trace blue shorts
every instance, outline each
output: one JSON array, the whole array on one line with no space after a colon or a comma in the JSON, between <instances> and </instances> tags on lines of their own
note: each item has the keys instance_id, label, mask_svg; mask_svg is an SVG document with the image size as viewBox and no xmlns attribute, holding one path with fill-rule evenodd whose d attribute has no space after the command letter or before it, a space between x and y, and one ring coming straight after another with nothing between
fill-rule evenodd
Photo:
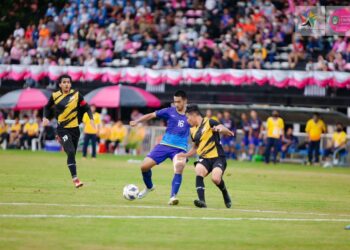
<instances>
[{"instance_id":1,"label":"blue shorts","mask_svg":"<svg viewBox=\"0 0 350 250\"><path fill-rule=\"evenodd\" d=\"M234 146L234 144L235 138L233 137L223 137L222 136L221 141L222 146L230 146L230 147Z\"/></svg>"},{"instance_id":2,"label":"blue shorts","mask_svg":"<svg viewBox=\"0 0 350 250\"><path fill-rule=\"evenodd\" d=\"M154 160L156 163L158 165L164 161L168 158L170 158L172 161L176 154L183 152L187 152L185 150L173 147L160 144L157 144L153 149L153 150L146 156Z\"/></svg>"},{"instance_id":3,"label":"blue shorts","mask_svg":"<svg viewBox=\"0 0 350 250\"><path fill-rule=\"evenodd\" d=\"M243 137L242 142L244 146L248 146L249 144L249 137L248 136L244 136L244 139Z\"/></svg>"},{"instance_id":4,"label":"blue shorts","mask_svg":"<svg viewBox=\"0 0 350 250\"><path fill-rule=\"evenodd\" d=\"M257 147L261 145L262 144L262 140L258 138L254 137L252 137L250 141L250 144L252 144Z\"/></svg>"}]
</instances>

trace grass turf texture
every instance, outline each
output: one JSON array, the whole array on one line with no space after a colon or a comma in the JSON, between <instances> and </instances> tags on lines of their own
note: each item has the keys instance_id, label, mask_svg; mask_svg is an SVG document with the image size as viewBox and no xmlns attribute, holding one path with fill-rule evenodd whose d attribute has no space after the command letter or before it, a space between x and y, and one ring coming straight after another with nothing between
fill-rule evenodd
<instances>
[{"instance_id":1,"label":"grass turf texture","mask_svg":"<svg viewBox=\"0 0 350 250\"><path fill-rule=\"evenodd\" d=\"M225 180L233 199L233 209L225 209L220 192L211 182L209 178L205 179L207 204L210 209L198 209L193 207L193 201L196 197L194 184L195 178L192 162L186 168L180 194L180 205L176 207L167 207L173 173L170 161L154 168L152 176L157 189L143 200L127 201L122 196L122 189L127 184L134 183L143 189L143 184L137 163L128 163L129 156L119 157L108 155L100 156L95 162L90 159L83 161L78 155L78 173L85 186L77 191L71 182L68 169L65 165L66 158L63 153L28 152L18 151L0 151L0 249L243 249L350 249L350 232L343 229L350 221L350 168L325 169L318 167L311 167L283 164L267 166L261 163L235 162L229 161L225 176ZM71 218L29 218L5 217L9 215L15 216L22 215L67 215ZM103 218L96 218L96 216L112 216ZM81 219L76 216L87 216ZM168 218L172 216L182 219ZM247 220L234 220L238 218Z\"/></svg>"}]
</instances>

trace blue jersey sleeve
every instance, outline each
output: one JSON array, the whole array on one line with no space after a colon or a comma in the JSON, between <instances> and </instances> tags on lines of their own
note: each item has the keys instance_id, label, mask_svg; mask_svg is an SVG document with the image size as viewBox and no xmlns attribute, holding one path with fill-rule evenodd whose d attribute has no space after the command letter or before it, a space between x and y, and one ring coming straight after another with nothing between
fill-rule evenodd
<instances>
[{"instance_id":1,"label":"blue jersey sleeve","mask_svg":"<svg viewBox=\"0 0 350 250\"><path fill-rule=\"evenodd\" d=\"M169 118L170 114L170 108L166 108L156 111L156 115L158 119L159 118L167 120Z\"/></svg>"}]
</instances>

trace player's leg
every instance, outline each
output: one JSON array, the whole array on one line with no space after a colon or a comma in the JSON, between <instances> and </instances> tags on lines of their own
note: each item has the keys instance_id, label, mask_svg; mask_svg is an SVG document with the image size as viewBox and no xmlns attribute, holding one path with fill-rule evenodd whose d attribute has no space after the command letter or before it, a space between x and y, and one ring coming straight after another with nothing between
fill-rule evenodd
<instances>
[{"instance_id":1,"label":"player's leg","mask_svg":"<svg viewBox=\"0 0 350 250\"><path fill-rule=\"evenodd\" d=\"M274 148L273 155L273 163L276 164L277 162L277 157L279 149L279 139L273 139L273 150Z\"/></svg>"},{"instance_id":2,"label":"player's leg","mask_svg":"<svg viewBox=\"0 0 350 250\"><path fill-rule=\"evenodd\" d=\"M312 164L313 153L314 145L313 141L310 141L308 147L308 164L312 165L310 164Z\"/></svg>"},{"instance_id":3,"label":"player's leg","mask_svg":"<svg viewBox=\"0 0 350 250\"><path fill-rule=\"evenodd\" d=\"M231 159L237 159L236 150L236 137L232 137L230 141L229 147L230 151L230 155Z\"/></svg>"},{"instance_id":4,"label":"player's leg","mask_svg":"<svg viewBox=\"0 0 350 250\"><path fill-rule=\"evenodd\" d=\"M66 129L60 129L56 132L58 132L58 136L61 144L67 156L67 164L71 174L74 183L77 188L82 186L83 184L78 180L77 175L76 164L76 160L75 158L77 141L75 133Z\"/></svg>"},{"instance_id":5,"label":"player's leg","mask_svg":"<svg viewBox=\"0 0 350 250\"><path fill-rule=\"evenodd\" d=\"M96 134L92 134L91 136L92 148L92 158L95 159L96 157L96 146L97 138Z\"/></svg>"},{"instance_id":6,"label":"player's leg","mask_svg":"<svg viewBox=\"0 0 350 250\"><path fill-rule=\"evenodd\" d=\"M138 198L141 199L145 197L149 192L154 190L154 186L152 180L152 172L151 170L154 166L159 164L168 158L168 147L163 145L157 144L153 149L147 156L144 160L141 166L141 170L143 178L146 188L139 193Z\"/></svg>"},{"instance_id":7,"label":"player's leg","mask_svg":"<svg viewBox=\"0 0 350 250\"><path fill-rule=\"evenodd\" d=\"M87 150L89 142L89 135L87 134L84 135L83 147L82 151L83 155L83 158L86 158L87 154Z\"/></svg>"},{"instance_id":8,"label":"player's leg","mask_svg":"<svg viewBox=\"0 0 350 250\"><path fill-rule=\"evenodd\" d=\"M205 198L205 192L204 177L206 177L207 176L209 172L205 166L201 163L197 162L195 166L196 178L196 187L198 198L199 199L194 201L195 206L202 208L204 208L206 207ZM205 161L205 160L200 159L200 160Z\"/></svg>"},{"instance_id":9,"label":"player's leg","mask_svg":"<svg viewBox=\"0 0 350 250\"><path fill-rule=\"evenodd\" d=\"M148 157L146 157L143 162L141 166L141 173L142 171L144 181L147 188L150 189L153 187L152 178L151 180L152 173L151 168L152 168L157 164L152 158Z\"/></svg>"},{"instance_id":10,"label":"player's leg","mask_svg":"<svg viewBox=\"0 0 350 250\"><path fill-rule=\"evenodd\" d=\"M76 154L78 147L80 135L80 131L79 127L75 128L70 129L70 134L71 134L74 147L74 160L75 162ZM73 181L77 189L78 188L83 186L83 184L78 178L76 173L76 178L73 178ZM76 164L75 167L77 168ZM77 174L77 169L76 172Z\"/></svg>"},{"instance_id":11,"label":"player's leg","mask_svg":"<svg viewBox=\"0 0 350 250\"><path fill-rule=\"evenodd\" d=\"M146 187L138 194L138 198L141 199L145 197L148 193L154 190L154 186L152 180L152 173L151 169L156 165L157 165L156 161L151 158L147 156L146 159L145 157L141 166L141 171L144 183Z\"/></svg>"},{"instance_id":12,"label":"player's leg","mask_svg":"<svg viewBox=\"0 0 350 250\"><path fill-rule=\"evenodd\" d=\"M270 155L272 146L272 138L267 138L267 143L265 151L265 163L269 163L270 159Z\"/></svg>"},{"instance_id":13,"label":"player's leg","mask_svg":"<svg viewBox=\"0 0 350 250\"><path fill-rule=\"evenodd\" d=\"M175 154L173 157L172 162L173 160L174 176L172 182L171 192L170 197L170 199L168 203L170 205L177 205L179 202L178 198L176 196L179 191L182 181L182 174L185 167L186 162L186 158L179 158L177 155L177 153L183 152L180 150L175 150L177 151L173 153Z\"/></svg>"},{"instance_id":14,"label":"player's leg","mask_svg":"<svg viewBox=\"0 0 350 250\"><path fill-rule=\"evenodd\" d=\"M253 138L249 145L249 160L251 161L253 157L254 151L255 153L255 147L254 140Z\"/></svg>"},{"instance_id":15,"label":"player's leg","mask_svg":"<svg viewBox=\"0 0 350 250\"><path fill-rule=\"evenodd\" d=\"M315 150L314 148L315 152L315 163L318 164L319 164L319 160L320 148L320 141L316 141L315 144Z\"/></svg>"},{"instance_id":16,"label":"player's leg","mask_svg":"<svg viewBox=\"0 0 350 250\"><path fill-rule=\"evenodd\" d=\"M226 157L229 158L230 156L230 150L229 145L225 142L223 145L223 147Z\"/></svg>"},{"instance_id":17,"label":"player's leg","mask_svg":"<svg viewBox=\"0 0 350 250\"><path fill-rule=\"evenodd\" d=\"M221 144L225 153L226 157L230 157L230 151L228 142L227 138L223 137L221 139Z\"/></svg>"},{"instance_id":18,"label":"player's leg","mask_svg":"<svg viewBox=\"0 0 350 250\"><path fill-rule=\"evenodd\" d=\"M226 168L226 161L224 158L220 157L214 162L212 174L212 180L215 185L219 188L222 193L226 207L229 208L231 207L231 199L227 190L225 183L223 179L223 174Z\"/></svg>"}]
</instances>

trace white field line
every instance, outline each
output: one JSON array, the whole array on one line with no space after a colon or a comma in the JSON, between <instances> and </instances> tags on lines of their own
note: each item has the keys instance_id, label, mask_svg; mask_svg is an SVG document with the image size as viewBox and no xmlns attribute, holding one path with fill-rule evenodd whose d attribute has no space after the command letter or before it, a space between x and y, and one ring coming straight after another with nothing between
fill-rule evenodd
<instances>
[{"instance_id":1,"label":"white field line","mask_svg":"<svg viewBox=\"0 0 350 250\"><path fill-rule=\"evenodd\" d=\"M48 203L32 203L20 202L8 203L0 202L0 206L32 206L55 207L70 207L105 208L121 208L144 209L161 209L184 210L198 210L198 208L192 207L183 207L179 206L175 207L167 206L158 206L136 205L124 205L102 204L70 204ZM327 213L305 212L282 211L266 210L259 210L237 209L213 208L207 208L204 210L217 211L228 211L228 212L232 211L250 213L260 213L277 214L300 215L329 216L350 217L350 214L331 214Z\"/></svg>"},{"instance_id":2,"label":"white field line","mask_svg":"<svg viewBox=\"0 0 350 250\"><path fill-rule=\"evenodd\" d=\"M259 217L251 218L233 217L229 218L225 217L200 217L178 216L134 216L128 215L124 216L106 215L91 215L93 214L82 215L55 214L48 215L50 214L0 214L0 218L28 219L39 219L43 218L64 219L137 219L145 219L168 220L174 220L172 219L181 220L196 220L219 221L274 221L281 222L279 221L300 222L346 222L346 223L350 222L350 219L335 219L331 218L327 219L315 218L269 218Z\"/></svg>"}]
</instances>

